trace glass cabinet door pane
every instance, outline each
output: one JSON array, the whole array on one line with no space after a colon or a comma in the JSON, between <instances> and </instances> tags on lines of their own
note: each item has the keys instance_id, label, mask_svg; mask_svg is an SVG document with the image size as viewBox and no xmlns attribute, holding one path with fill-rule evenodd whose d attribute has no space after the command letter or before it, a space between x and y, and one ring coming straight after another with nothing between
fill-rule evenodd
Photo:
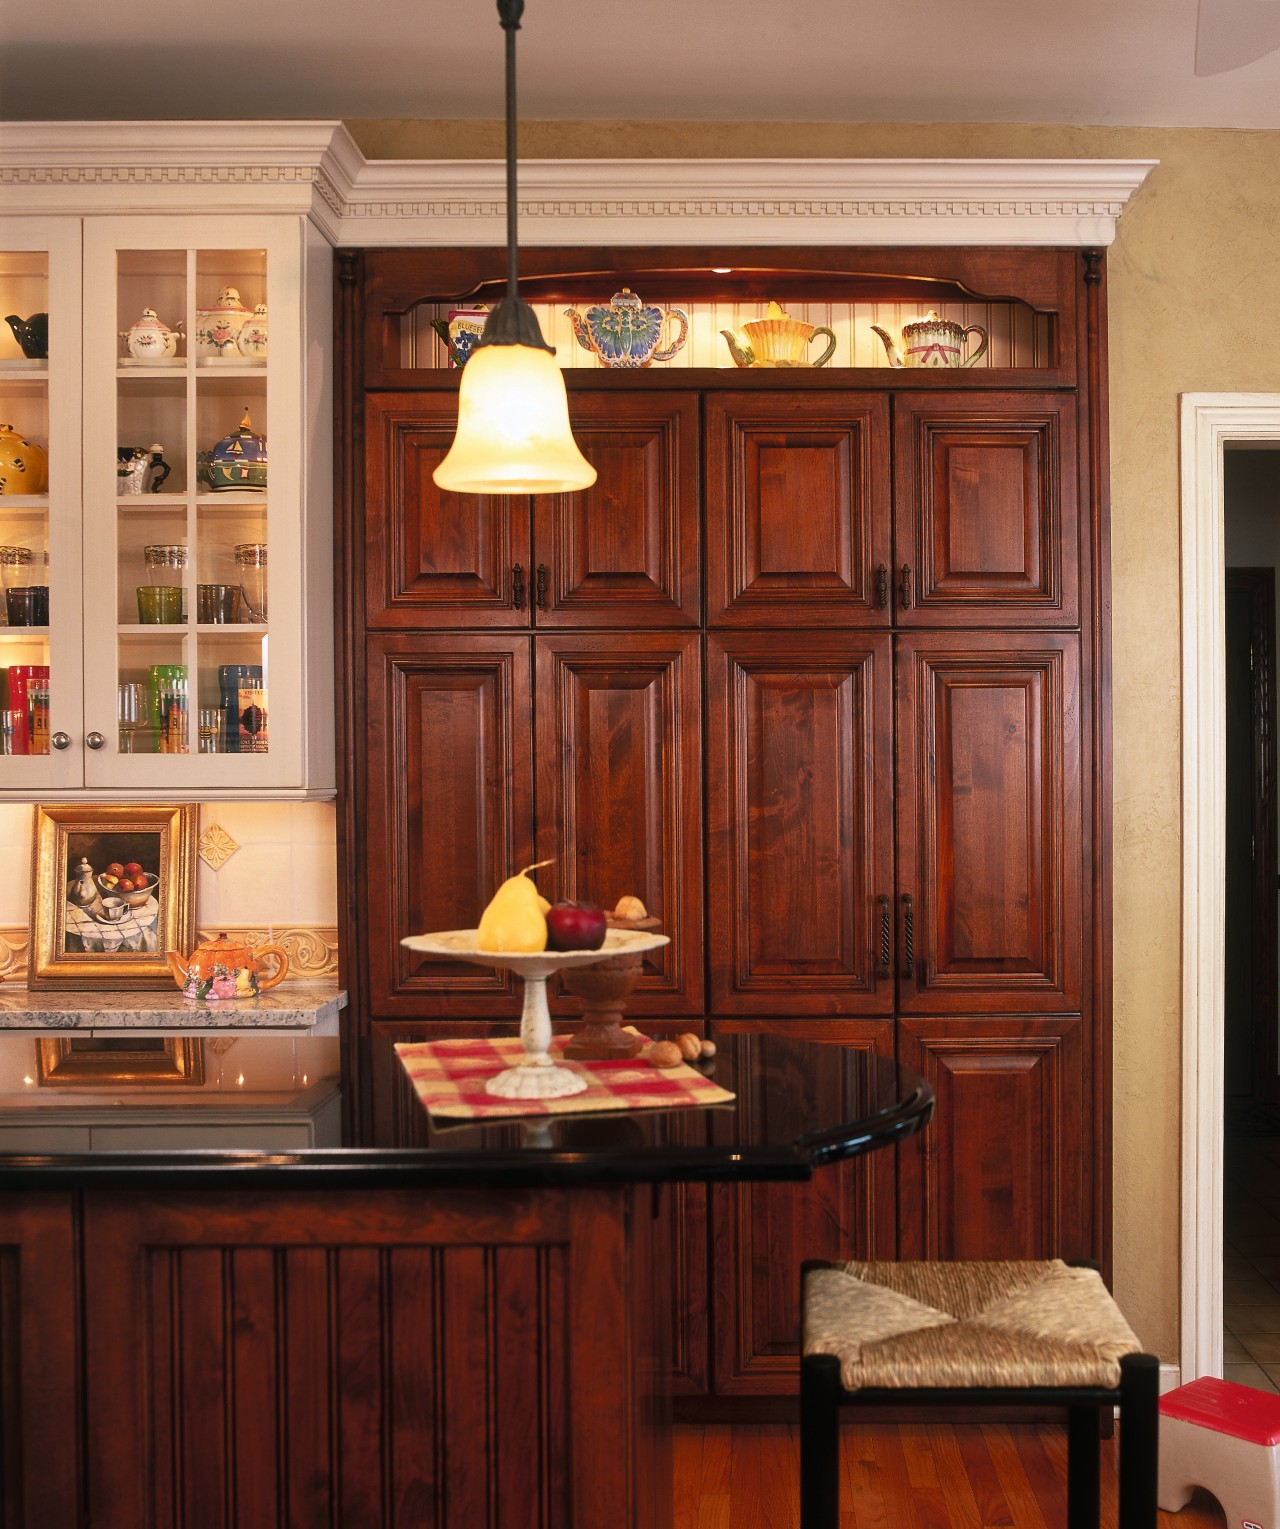
<instances>
[{"instance_id":1,"label":"glass cabinet door pane","mask_svg":"<svg viewBox=\"0 0 1280 1529\"><path fill-rule=\"evenodd\" d=\"M0 235L0 312L8 316L0 326L0 789L37 790L75 784L79 774L79 459L77 419L79 398L79 249L68 233L33 220L12 219ZM56 641L51 616L59 623Z\"/></svg>"},{"instance_id":2,"label":"glass cabinet door pane","mask_svg":"<svg viewBox=\"0 0 1280 1529\"><path fill-rule=\"evenodd\" d=\"M111 690L114 715L111 747L86 765L90 783L163 789L271 788L287 782L272 764L282 726L284 758L298 754L296 697L277 718L272 711L268 640L269 556L276 517L297 524L296 485L286 513L269 499L267 445L280 375L268 359L269 284L277 263L268 239L216 246L164 241L171 221L159 219L120 224L129 242L90 247L86 285L98 264L111 272L112 337L97 323L98 343L112 343L112 424L116 488L86 492L86 512L111 535L86 586L87 603L115 641L111 672L96 668L92 643L86 654L86 672L104 675L92 687ZM286 648L284 674L300 667ZM284 569L298 554L286 546ZM85 333L96 332L91 308ZM286 427L297 409L285 408Z\"/></svg>"}]
</instances>

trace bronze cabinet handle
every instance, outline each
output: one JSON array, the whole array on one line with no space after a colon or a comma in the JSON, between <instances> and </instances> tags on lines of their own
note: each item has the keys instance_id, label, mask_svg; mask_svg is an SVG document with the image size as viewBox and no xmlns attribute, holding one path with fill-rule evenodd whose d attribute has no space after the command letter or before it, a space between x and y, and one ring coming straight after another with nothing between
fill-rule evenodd
<instances>
[{"instance_id":1,"label":"bronze cabinet handle","mask_svg":"<svg viewBox=\"0 0 1280 1529\"><path fill-rule=\"evenodd\" d=\"M525 587L523 566L517 562L512 568L512 604L515 611L524 609Z\"/></svg>"},{"instance_id":2,"label":"bronze cabinet handle","mask_svg":"<svg viewBox=\"0 0 1280 1529\"><path fill-rule=\"evenodd\" d=\"M879 974L880 978L888 978L891 973L891 899L886 894L878 897L880 908L880 929Z\"/></svg>"},{"instance_id":3,"label":"bronze cabinet handle","mask_svg":"<svg viewBox=\"0 0 1280 1529\"><path fill-rule=\"evenodd\" d=\"M905 563L901 567L899 594L899 604L902 609L909 609L912 603L912 583L911 568L909 564Z\"/></svg>"},{"instance_id":4,"label":"bronze cabinet handle","mask_svg":"<svg viewBox=\"0 0 1280 1529\"><path fill-rule=\"evenodd\" d=\"M904 913L904 949L902 975L904 979L911 979L914 974L914 927L913 902L911 894L907 893L903 895Z\"/></svg>"},{"instance_id":5,"label":"bronze cabinet handle","mask_svg":"<svg viewBox=\"0 0 1280 1529\"><path fill-rule=\"evenodd\" d=\"M886 565L882 563L877 566L876 579L876 603L879 609L883 609L887 607L889 599L888 592L888 570Z\"/></svg>"},{"instance_id":6,"label":"bronze cabinet handle","mask_svg":"<svg viewBox=\"0 0 1280 1529\"><path fill-rule=\"evenodd\" d=\"M545 565L540 563L537 567L536 574L536 602L538 609L546 609L547 578L547 570Z\"/></svg>"}]
</instances>

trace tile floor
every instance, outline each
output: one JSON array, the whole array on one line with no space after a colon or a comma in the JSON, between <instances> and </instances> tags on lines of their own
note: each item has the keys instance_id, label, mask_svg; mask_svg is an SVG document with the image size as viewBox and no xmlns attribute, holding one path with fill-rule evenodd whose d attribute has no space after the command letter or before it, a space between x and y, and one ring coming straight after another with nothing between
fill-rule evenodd
<instances>
[{"instance_id":1,"label":"tile floor","mask_svg":"<svg viewBox=\"0 0 1280 1529\"><path fill-rule=\"evenodd\" d=\"M1229 1137L1226 1142L1226 1169L1224 1181L1224 1377L1242 1384L1280 1394L1280 1137Z\"/></svg>"}]
</instances>

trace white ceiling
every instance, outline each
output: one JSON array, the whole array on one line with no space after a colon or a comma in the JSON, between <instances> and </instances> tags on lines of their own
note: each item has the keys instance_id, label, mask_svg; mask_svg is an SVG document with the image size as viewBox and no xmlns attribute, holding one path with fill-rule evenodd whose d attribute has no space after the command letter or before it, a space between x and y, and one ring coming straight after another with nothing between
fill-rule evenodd
<instances>
[{"instance_id":1,"label":"white ceiling","mask_svg":"<svg viewBox=\"0 0 1280 1529\"><path fill-rule=\"evenodd\" d=\"M519 108L522 119L874 122L987 122L1280 128L1280 0L1204 0L1197 75L1197 0L886 0L875 7L834 0L640 0L607 6L591 0L529 0L519 41ZM167 0L0 0L0 119L329 118L494 119L503 112L502 36L494 0L273 0L231 9Z\"/></svg>"}]
</instances>

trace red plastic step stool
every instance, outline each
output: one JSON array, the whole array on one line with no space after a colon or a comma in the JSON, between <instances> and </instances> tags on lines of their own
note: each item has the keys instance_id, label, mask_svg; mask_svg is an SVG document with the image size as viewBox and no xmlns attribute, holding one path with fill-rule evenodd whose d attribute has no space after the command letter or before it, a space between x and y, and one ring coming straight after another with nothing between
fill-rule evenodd
<instances>
[{"instance_id":1,"label":"red plastic step stool","mask_svg":"<svg viewBox=\"0 0 1280 1529\"><path fill-rule=\"evenodd\" d=\"M1163 1512L1176 1512L1185 1506L1197 1485L1211 1493L1223 1508L1229 1529L1280 1529L1280 1396L1212 1377L1203 1377L1167 1393L1159 1402L1160 1423L1158 1504Z\"/></svg>"}]
</instances>

